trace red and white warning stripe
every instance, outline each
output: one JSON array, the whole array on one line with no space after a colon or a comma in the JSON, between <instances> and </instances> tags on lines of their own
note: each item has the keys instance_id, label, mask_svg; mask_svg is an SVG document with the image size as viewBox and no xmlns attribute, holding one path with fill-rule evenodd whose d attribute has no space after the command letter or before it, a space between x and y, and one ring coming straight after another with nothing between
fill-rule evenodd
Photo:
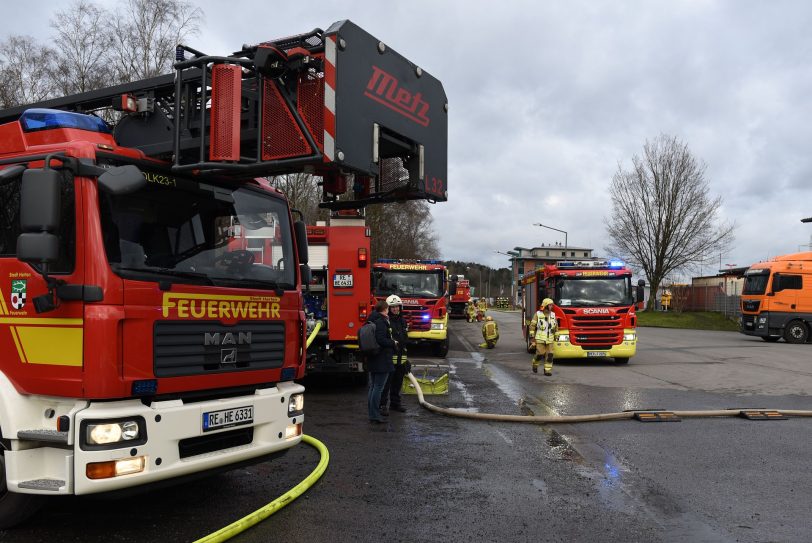
<instances>
[{"instance_id":1,"label":"red and white warning stripe","mask_svg":"<svg viewBox=\"0 0 812 543\"><path fill-rule=\"evenodd\" d=\"M326 36L325 48L324 83L325 83L324 102L325 109L324 114L324 158L325 162L333 162L335 155L335 99L336 77L336 60L337 56L336 45L336 36Z\"/></svg>"}]
</instances>

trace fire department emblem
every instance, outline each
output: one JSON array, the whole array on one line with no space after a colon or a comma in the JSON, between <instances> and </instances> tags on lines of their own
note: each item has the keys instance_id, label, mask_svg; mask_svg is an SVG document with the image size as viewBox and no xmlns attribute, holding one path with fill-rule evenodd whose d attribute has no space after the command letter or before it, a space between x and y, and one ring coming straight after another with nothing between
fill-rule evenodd
<instances>
[{"instance_id":1,"label":"fire department emblem","mask_svg":"<svg viewBox=\"0 0 812 543\"><path fill-rule=\"evenodd\" d=\"M26 300L26 292L27 280L11 280L11 293L10 300L12 307L16 310L21 310L25 306Z\"/></svg>"}]
</instances>

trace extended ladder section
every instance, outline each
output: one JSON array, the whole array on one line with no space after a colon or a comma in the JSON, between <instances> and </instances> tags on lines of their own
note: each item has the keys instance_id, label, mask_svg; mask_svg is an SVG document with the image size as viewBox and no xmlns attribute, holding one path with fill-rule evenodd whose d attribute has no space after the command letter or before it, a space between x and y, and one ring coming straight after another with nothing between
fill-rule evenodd
<instances>
[{"instance_id":1,"label":"extended ladder section","mask_svg":"<svg viewBox=\"0 0 812 543\"><path fill-rule=\"evenodd\" d=\"M0 112L0 122L15 120L24 110L33 107L89 112L113 109L122 112L113 132L118 145L140 149L149 156L170 161L174 172L194 172L243 177L257 177L303 172L323 177L323 206L335 209L361 207L365 204L420 199L439 201L447 200L447 100L441 82L351 22L341 20L327 29L246 47L228 57L210 56L185 46L178 46L176 73Z\"/></svg>"}]
</instances>

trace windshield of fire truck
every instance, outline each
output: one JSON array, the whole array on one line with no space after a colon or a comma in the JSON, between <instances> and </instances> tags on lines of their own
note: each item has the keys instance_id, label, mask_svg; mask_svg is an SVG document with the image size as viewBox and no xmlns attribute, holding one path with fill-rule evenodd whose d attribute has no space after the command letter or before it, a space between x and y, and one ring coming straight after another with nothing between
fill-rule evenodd
<instances>
[{"instance_id":1,"label":"windshield of fire truck","mask_svg":"<svg viewBox=\"0 0 812 543\"><path fill-rule=\"evenodd\" d=\"M633 292L631 284L631 277L584 278L572 277L560 277L556 283L556 305L561 306L620 306L633 304Z\"/></svg>"},{"instance_id":2,"label":"windshield of fire truck","mask_svg":"<svg viewBox=\"0 0 812 543\"><path fill-rule=\"evenodd\" d=\"M378 270L373 273L372 284L374 295L380 297L395 294L402 296L425 298L438 298L444 295L443 271L410 271Z\"/></svg>"},{"instance_id":3,"label":"windshield of fire truck","mask_svg":"<svg viewBox=\"0 0 812 543\"><path fill-rule=\"evenodd\" d=\"M293 289L296 281L293 245L288 208L284 200L252 187L202 182L144 171L149 184L138 192L122 195L112 195L100 191L99 201L102 229L108 262L118 275L131 279L217 285L233 287Z\"/></svg>"}]
</instances>

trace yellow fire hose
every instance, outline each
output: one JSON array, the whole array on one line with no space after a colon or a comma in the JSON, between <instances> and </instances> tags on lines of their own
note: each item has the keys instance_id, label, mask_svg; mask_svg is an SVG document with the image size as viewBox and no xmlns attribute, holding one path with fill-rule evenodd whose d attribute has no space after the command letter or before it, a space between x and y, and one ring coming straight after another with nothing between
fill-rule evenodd
<instances>
[{"instance_id":1,"label":"yellow fire hose","mask_svg":"<svg viewBox=\"0 0 812 543\"><path fill-rule=\"evenodd\" d=\"M301 440L317 449L321 455L320 461L314 470L304 480L284 494L263 507L227 526L196 541L195 543L219 543L227 540L255 525L276 512L296 499L314 484L322 475L326 469L329 462L329 451L323 443L309 435L303 435Z\"/></svg>"},{"instance_id":2,"label":"yellow fire hose","mask_svg":"<svg viewBox=\"0 0 812 543\"><path fill-rule=\"evenodd\" d=\"M261 508L229 525L198 540L194 543L219 543L229 539L257 524L293 501L313 485L324 474L329 462L329 451L322 442L308 435L302 435L302 441L318 450L321 456L318 465L305 479L287 492ZM318 320L305 345L309 347L324 323Z\"/></svg>"},{"instance_id":3,"label":"yellow fire hose","mask_svg":"<svg viewBox=\"0 0 812 543\"><path fill-rule=\"evenodd\" d=\"M633 419L638 412L634 411L592 414L588 415L554 415L542 416L514 415L483 413L474 413L458 409L439 407L425 401L423 393L415 377L410 373L406 375L415 387L420 405L430 411L445 415L480 420L504 421L530 423L570 423L608 421ZM675 416L688 418L693 417L709 417L740 416L742 409L725 409L721 410L671 411ZM784 415L798 417L812 417L812 410L767 410L763 411L779 411Z\"/></svg>"}]
</instances>

